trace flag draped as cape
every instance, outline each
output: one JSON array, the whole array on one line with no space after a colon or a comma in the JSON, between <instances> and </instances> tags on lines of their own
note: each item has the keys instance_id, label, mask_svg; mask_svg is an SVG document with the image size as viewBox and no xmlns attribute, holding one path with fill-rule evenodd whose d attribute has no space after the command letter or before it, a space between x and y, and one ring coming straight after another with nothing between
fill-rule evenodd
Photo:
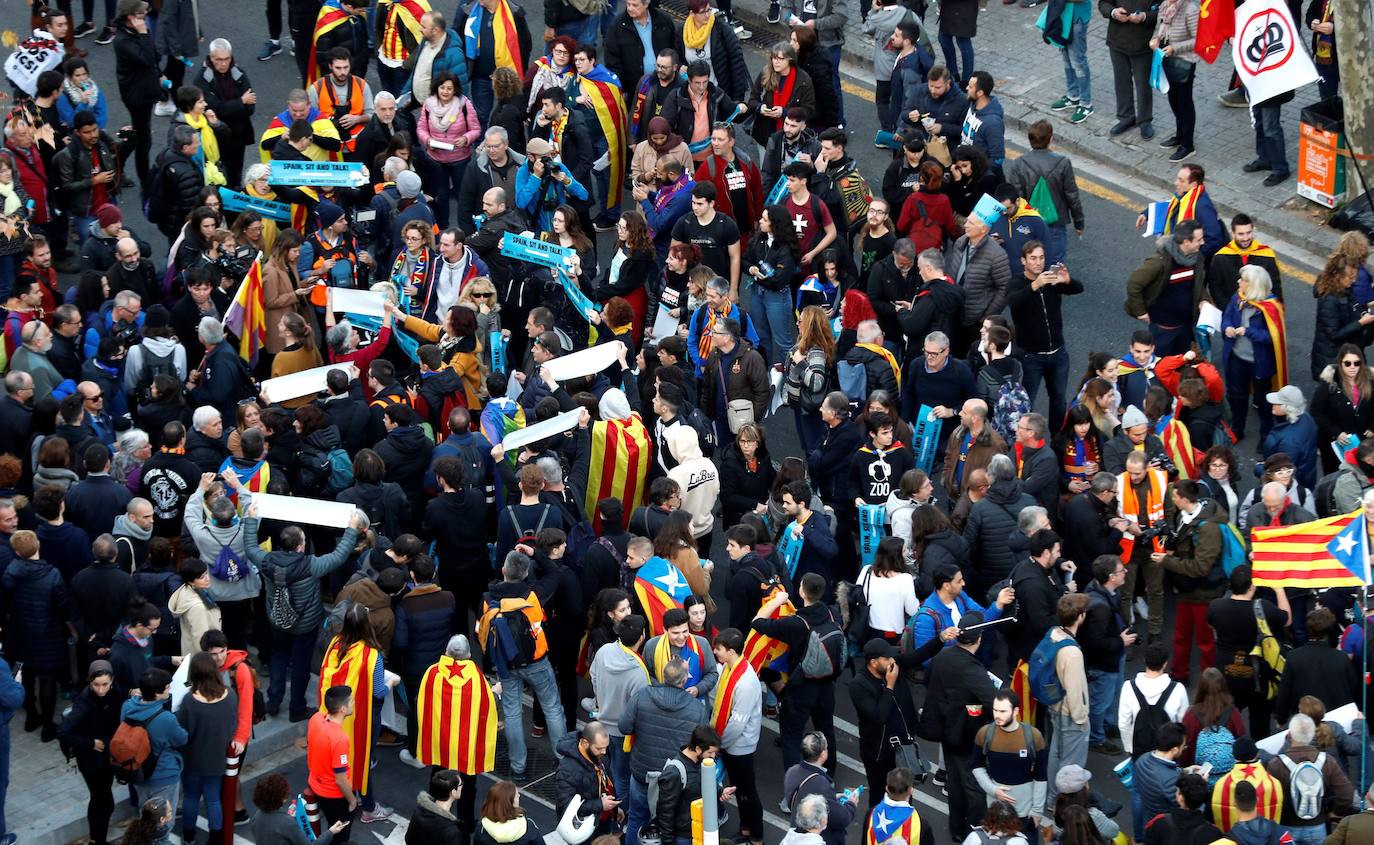
<instances>
[{"instance_id":1,"label":"flag draped as cape","mask_svg":"<svg viewBox=\"0 0 1374 845\"><path fill-rule=\"evenodd\" d=\"M356 792L367 794L371 766L372 740L371 732L376 704L373 685L374 677L381 656L379 652L363 642L354 643L345 650L340 649L340 639L337 635L330 643L319 673L319 707L324 710L324 694L331 687L342 685L348 686L354 694L354 713L343 721L341 727L350 744L351 782Z\"/></svg>"},{"instance_id":2,"label":"flag draped as cape","mask_svg":"<svg viewBox=\"0 0 1374 845\"><path fill-rule=\"evenodd\" d=\"M457 770L464 774L475 775L493 771L495 759L498 712L494 694L481 670L470 660L459 660L443 655L423 676L416 702L420 732L417 759L428 765Z\"/></svg>"},{"instance_id":3,"label":"flag draped as cape","mask_svg":"<svg viewBox=\"0 0 1374 845\"><path fill-rule=\"evenodd\" d=\"M651 457L650 437L638 414L633 413L625 420L608 419L594 423L591 427L591 459L584 507L587 514L596 514L595 529L600 530L600 517L596 505L602 498L613 497L620 499L627 514L644 502L647 475Z\"/></svg>"}]
</instances>

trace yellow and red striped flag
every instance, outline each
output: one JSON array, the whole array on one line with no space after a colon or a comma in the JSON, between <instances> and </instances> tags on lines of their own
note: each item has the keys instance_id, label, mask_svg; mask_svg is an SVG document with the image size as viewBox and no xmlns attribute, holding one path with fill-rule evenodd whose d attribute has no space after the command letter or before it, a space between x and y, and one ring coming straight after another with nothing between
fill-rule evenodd
<instances>
[{"instance_id":1,"label":"yellow and red striped flag","mask_svg":"<svg viewBox=\"0 0 1374 845\"><path fill-rule=\"evenodd\" d=\"M646 490L646 480L651 458L651 439L637 412L624 419L605 419L591 425L591 460L584 504L586 513L594 515L594 529L600 531L600 514L596 504L602 499L612 497L620 499L627 514L643 503Z\"/></svg>"},{"instance_id":2,"label":"yellow and red striped flag","mask_svg":"<svg viewBox=\"0 0 1374 845\"><path fill-rule=\"evenodd\" d=\"M1034 697L1029 680L1029 664L1025 661L1018 661L1013 671L1010 681L1010 689L1015 696L1021 710L1020 719L1024 723L1035 724L1037 716L1038 700Z\"/></svg>"},{"instance_id":3,"label":"yellow and red striped flag","mask_svg":"<svg viewBox=\"0 0 1374 845\"><path fill-rule=\"evenodd\" d=\"M380 653L364 642L355 642L343 651L340 636L335 636L327 649L319 674L319 707L323 712L325 692L332 687L342 685L351 688L354 698L354 712L343 720L341 727L350 744L349 752L351 783L357 792L367 794L371 768L373 711L376 700L373 695L373 681Z\"/></svg>"},{"instance_id":4,"label":"yellow and red striped flag","mask_svg":"<svg viewBox=\"0 0 1374 845\"><path fill-rule=\"evenodd\" d=\"M493 771L495 763L498 714L495 697L483 673L471 660L457 660L444 655L423 675L417 700L419 728L418 760L427 765L453 769L469 776Z\"/></svg>"},{"instance_id":5,"label":"yellow and red striped flag","mask_svg":"<svg viewBox=\"0 0 1374 845\"><path fill-rule=\"evenodd\" d=\"M1223 833L1229 832L1236 822L1235 787L1243 781L1251 783L1256 791L1256 810L1261 817L1278 822L1283 803L1284 788L1280 781L1268 773L1260 762L1237 762L1231 770L1217 781L1212 792L1212 819Z\"/></svg>"},{"instance_id":6,"label":"yellow and red striped flag","mask_svg":"<svg viewBox=\"0 0 1374 845\"><path fill-rule=\"evenodd\" d=\"M742 657L757 672L779 660L786 654L788 647L784 642L764 635L755 630L750 629L747 634ZM795 608L789 600L778 607L770 618L776 619L795 614ZM762 604L767 604L779 590L786 590L783 586L775 584L771 590L763 598Z\"/></svg>"},{"instance_id":7,"label":"yellow and red striped flag","mask_svg":"<svg viewBox=\"0 0 1374 845\"><path fill-rule=\"evenodd\" d=\"M225 329L234 334L238 339L238 350L241 358L251 366L255 366L259 350L266 342L266 322L261 265L256 259L251 264L226 312L222 322Z\"/></svg>"},{"instance_id":8,"label":"yellow and red striped flag","mask_svg":"<svg viewBox=\"0 0 1374 845\"><path fill-rule=\"evenodd\" d=\"M1330 517L1296 525L1273 528L1255 528L1252 537L1252 557L1253 577L1256 585L1273 587L1318 588L1362 586L1365 581L1333 555L1331 544L1352 522L1363 518L1361 510L1348 514Z\"/></svg>"}]
</instances>

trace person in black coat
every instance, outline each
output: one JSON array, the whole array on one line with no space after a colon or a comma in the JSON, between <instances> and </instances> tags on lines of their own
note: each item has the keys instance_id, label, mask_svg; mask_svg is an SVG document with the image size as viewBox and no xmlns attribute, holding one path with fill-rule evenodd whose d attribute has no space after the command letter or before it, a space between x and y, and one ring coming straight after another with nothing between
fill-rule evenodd
<instances>
[{"instance_id":1,"label":"person in black coat","mask_svg":"<svg viewBox=\"0 0 1374 845\"><path fill-rule=\"evenodd\" d=\"M228 42L216 38L209 46L207 58L192 83L203 92L208 107L226 128L225 133L217 133L221 156L221 170L230 187L240 186L244 168L245 148L256 144L257 138L252 122L257 100L250 81L233 56Z\"/></svg>"},{"instance_id":2,"label":"person in black coat","mask_svg":"<svg viewBox=\"0 0 1374 845\"><path fill-rule=\"evenodd\" d=\"M414 114L397 108L395 96L397 92L378 92L374 99L373 115L356 138L353 151L345 156L348 160L363 163L368 169L372 185L379 184L382 180L381 168L377 164L377 156L387 150L393 136L398 132L407 132L413 143L417 137ZM391 96L381 96L385 93Z\"/></svg>"},{"instance_id":3,"label":"person in black coat","mask_svg":"<svg viewBox=\"0 0 1374 845\"><path fill-rule=\"evenodd\" d=\"M93 564L76 573L70 586L72 623L77 632L78 666L95 657L97 649L108 648L123 618L125 610L138 595L132 576L118 567L115 543L110 535L100 535L92 545Z\"/></svg>"},{"instance_id":4,"label":"person in black coat","mask_svg":"<svg viewBox=\"0 0 1374 845\"><path fill-rule=\"evenodd\" d=\"M224 420L234 419L237 406L241 399L257 396L257 391L247 366L234 347L226 340L223 325L215 319L202 318L196 334L206 352L203 364L192 370L188 382L194 386L190 392L190 403L196 406L208 405L219 410ZM189 356L187 360L196 360Z\"/></svg>"},{"instance_id":5,"label":"person in black coat","mask_svg":"<svg viewBox=\"0 0 1374 845\"><path fill-rule=\"evenodd\" d=\"M644 76L645 46L636 28L636 23L647 23L651 27L650 38L653 55L675 46L676 27L671 17L659 8L650 6L647 0L632 0L634 16L628 3L620 14L616 15L604 40L602 61L620 80L628 112L633 110L639 84Z\"/></svg>"},{"instance_id":6,"label":"person in black coat","mask_svg":"<svg viewBox=\"0 0 1374 845\"><path fill-rule=\"evenodd\" d=\"M723 20L720 12L711 9L705 0L688 3L690 12L695 7L694 14L706 11L718 17L711 27L707 49L716 82L728 97L737 103L744 103L750 91L752 80L746 61L742 45L734 28ZM697 52L686 49L680 28L674 46L685 65L698 58ZM686 140L689 135L679 132Z\"/></svg>"},{"instance_id":7,"label":"person in black coat","mask_svg":"<svg viewBox=\"0 0 1374 845\"><path fill-rule=\"evenodd\" d=\"M1092 478L1089 489L1073 496L1064 507L1062 517L1065 557L1080 564L1078 583L1086 583L1086 567L1100 556L1120 553L1121 527L1125 524L1116 511L1116 477L1102 471Z\"/></svg>"},{"instance_id":8,"label":"person in black coat","mask_svg":"<svg viewBox=\"0 0 1374 845\"><path fill-rule=\"evenodd\" d=\"M174 241L182 228L188 215L197 205L201 191L205 186L205 174L192 158L199 150L199 136L192 127L177 125L170 128L172 144L159 155L152 181L146 186L149 196L148 217L170 241Z\"/></svg>"},{"instance_id":9,"label":"person in black coat","mask_svg":"<svg viewBox=\"0 0 1374 845\"><path fill-rule=\"evenodd\" d=\"M1041 529L1029 538L1028 557L1017 564L1010 576L1018 604L1017 632L1006 637L1011 665L1020 660L1029 660L1032 652L1042 639L1057 624L1056 607L1059 599L1067 591L1056 570L1061 557L1061 538L1050 529Z\"/></svg>"},{"instance_id":10,"label":"person in black coat","mask_svg":"<svg viewBox=\"0 0 1374 845\"><path fill-rule=\"evenodd\" d=\"M1336 364L1337 347L1345 343L1352 343L1363 348L1368 345L1374 333L1374 313L1367 312L1365 303L1357 301L1352 290L1359 268L1358 263L1347 256L1333 255L1316 279L1313 292L1317 300L1316 327L1313 336L1310 363L1312 380L1318 380L1326 366Z\"/></svg>"},{"instance_id":11,"label":"person in black coat","mask_svg":"<svg viewBox=\"0 0 1374 845\"><path fill-rule=\"evenodd\" d=\"M153 108L162 97L157 49L149 32L146 18L147 4L133 0L124 0L119 5L120 16L115 19L116 30L113 45L115 56L115 69L120 97L130 115L130 124L134 131L135 159L143 196L147 196L151 187L150 164Z\"/></svg>"},{"instance_id":12,"label":"person in black coat","mask_svg":"<svg viewBox=\"0 0 1374 845\"><path fill-rule=\"evenodd\" d=\"M113 774L106 749L121 721L121 707L128 693L114 684L113 666L107 660L96 660L89 664L88 685L77 694L69 711L58 728L57 735L64 755L74 759L90 794L86 814L90 840L95 843L105 843L115 805L113 794Z\"/></svg>"},{"instance_id":13,"label":"person in black coat","mask_svg":"<svg viewBox=\"0 0 1374 845\"><path fill-rule=\"evenodd\" d=\"M220 289L214 282L209 268L201 267L187 272L187 292L170 307L170 320L174 333L185 350L187 363L192 369L196 369L205 355L205 349L198 339L197 332L200 321L205 315L221 319L229 307L229 294Z\"/></svg>"},{"instance_id":14,"label":"person in black coat","mask_svg":"<svg viewBox=\"0 0 1374 845\"><path fill-rule=\"evenodd\" d=\"M590 721L580 730L570 731L563 736L558 745L559 757L556 775L555 811L561 819L575 796L582 800L574 816L575 822L581 823L589 816L597 816L615 809L619 803L615 794L606 794L602 786L611 782L607 755L610 739L606 726L597 721ZM611 812L603 819L599 818L594 825L592 837L611 832L615 813ZM619 799L628 804L628 796Z\"/></svg>"},{"instance_id":15,"label":"person in black coat","mask_svg":"<svg viewBox=\"0 0 1374 845\"><path fill-rule=\"evenodd\" d=\"M839 120L839 93L830 82L833 78L831 59L827 50L817 47L806 50L798 50L796 66L807 73L813 82L816 104L815 113L808 122L808 126L817 131L836 126ZM814 38L814 29L810 37Z\"/></svg>"},{"instance_id":16,"label":"person in black coat","mask_svg":"<svg viewBox=\"0 0 1374 845\"><path fill-rule=\"evenodd\" d=\"M418 793L416 810L412 813L405 835L406 845L460 845L467 841L467 832L460 828L453 804L459 800L462 790L461 776L457 771L448 769L434 769L431 777L428 790Z\"/></svg>"},{"instance_id":17,"label":"person in black coat","mask_svg":"<svg viewBox=\"0 0 1374 845\"><path fill-rule=\"evenodd\" d=\"M1305 695L1316 696L1329 711L1359 700L1360 671L1346 654L1332 646L1327 635L1335 626L1335 617L1331 610L1320 607L1308 612L1306 619L1308 643L1289 652L1274 702L1273 713L1279 724L1285 724L1290 717L1298 712L1299 699Z\"/></svg>"},{"instance_id":18,"label":"person in black coat","mask_svg":"<svg viewBox=\"0 0 1374 845\"><path fill-rule=\"evenodd\" d=\"M756 512L760 506L766 508L777 472L767 450L762 426L749 425L741 428L734 441L723 450L720 461L720 483L722 514L722 525L735 527L746 513ZM742 452L741 442L746 444L753 443L752 454L747 456Z\"/></svg>"},{"instance_id":19,"label":"person in black coat","mask_svg":"<svg viewBox=\"0 0 1374 845\"><path fill-rule=\"evenodd\" d=\"M409 405L397 404L387 407L383 414L387 436L374 446L374 450L386 465L385 480L400 486L410 499L412 515L417 518L423 513L426 497L423 488L424 475L429 466L434 444L425 436L415 412Z\"/></svg>"},{"instance_id":20,"label":"person in black coat","mask_svg":"<svg viewBox=\"0 0 1374 845\"><path fill-rule=\"evenodd\" d=\"M185 455L202 473L209 472L217 473L229 452L224 436L223 417L216 419L211 415L198 409L193 418L197 427L187 433L185 448Z\"/></svg>"},{"instance_id":21,"label":"person in black coat","mask_svg":"<svg viewBox=\"0 0 1374 845\"><path fill-rule=\"evenodd\" d=\"M454 594L465 624L467 614L480 615L482 598L490 571L486 542L488 508L482 487L473 487L465 477L464 464L458 457L447 456L436 459L432 469L441 492L426 504L421 532L435 541L434 551L443 587Z\"/></svg>"},{"instance_id":22,"label":"person in black coat","mask_svg":"<svg viewBox=\"0 0 1374 845\"><path fill-rule=\"evenodd\" d=\"M373 449L363 449L354 456L353 469L355 482L353 486L339 494L336 501L351 503L366 513L372 528L378 534L392 539L400 537L406 530L411 517L411 503L406 493L398 484L382 481L386 468L383 461Z\"/></svg>"},{"instance_id":23,"label":"person in black coat","mask_svg":"<svg viewBox=\"0 0 1374 845\"><path fill-rule=\"evenodd\" d=\"M313 51L321 77L329 74L329 55L334 48L343 47L349 51L353 74L360 79L366 79L371 52L368 47L369 38L367 20L364 14L369 5L368 0L341 0L340 6L348 15L347 19L315 40Z\"/></svg>"},{"instance_id":24,"label":"person in black coat","mask_svg":"<svg viewBox=\"0 0 1374 845\"><path fill-rule=\"evenodd\" d=\"M29 374L16 371L5 375L5 396L0 399L0 452L22 458L26 457L32 422L33 380Z\"/></svg>"},{"instance_id":25,"label":"person in black coat","mask_svg":"<svg viewBox=\"0 0 1374 845\"><path fill-rule=\"evenodd\" d=\"M56 567L41 559L38 539L33 532L21 530L10 535L10 546L15 556L0 578L0 598L8 614L7 657L24 665L22 682L25 690L26 731L42 729L42 741L51 741L56 735L55 717L58 684L68 679L67 637L70 612L69 591Z\"/></svg>"},{"instance_id":26,"label":"person in black coat","mask_svg":"<svg viewBox=\"0 0 1374 845\"><path fill-rule=\"evenodd\" d=\"M113 528L116 518L125 512L132 495L126 486L118 482L110 475L111 459L109 450L102 445L98 448L94 445L87 447L83 457L87 478L76 483L66 493L66 516L92 538L110 532Z\"/></svg>"}]
</instances>

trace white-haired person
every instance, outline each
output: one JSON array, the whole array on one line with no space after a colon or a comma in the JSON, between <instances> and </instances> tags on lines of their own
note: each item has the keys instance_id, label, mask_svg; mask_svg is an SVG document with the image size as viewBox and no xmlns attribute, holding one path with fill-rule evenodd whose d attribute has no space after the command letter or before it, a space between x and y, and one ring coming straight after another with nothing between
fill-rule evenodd
<instances>
[{"instance_id":1,"label":"white-haired person","mask_svg":"<svg viewBox=\"0 0 1374 845\"><path fill-rule=\"evenodd\" d=\"M1264 396L1271 389L1276 378L1282 381L1287 378L1285 315L1283 305L1273 295L1272 279L1265 269L1256 265L1247 265L1240 270L1238 289L1225 306L1221 324L1223 338L1222 361L1227 394L1232 415L1231 426L1239 440L1244 434L1248 414L1247 402L1253 402L1260 424L1260 441L1264 440L1274 424L1274 415L1265 412Z\"/></svg>"},{"instance_id":2,"label":"white-haired person","mask_svg":"<svg viewBox=\"0 0 1374 845\"><path fill-rule=\"evenodd\" d=\"M1288 828L1296 845L1322 845L1326 840L1327 811L1336 816L1343 815L1351 809L1354 795L1353 786L1333 754L1319 752L1314 745L1316 725L1309 716L1299 713L1288 721L1287 738L1290 746L1286 753L1273 757L1265 765L1266 771L1284 785L1290 783L1293 770L1303 763L1313 762L1320 771L1322 781L1321 788L1324 799L1315 818L1306 818L1297 812L1301 797L1293 794L1293 790L1285 789L1279 823Z\"/></svg>"},{"instance_id":3,"label":"white-haired person","mask_svg":"<svg viewBox=\"0 0 1374 845\"><path fill-rule=\"evenodd\" d=\"M186 383L192 404L212 406L219 410L223 418L233 418L237 404L243 398L254 396L256 392L250 372L234 346L226 341L224 328L219 319L209 316L202 318L197 328L197 336L206 353L202 364L190 373Z\"/></svg>"},{"instance_id":4,"label":"white-haired person","mask_svg":"<svg viewBox=\"0 0 1374 845\"><path fill-rule=\"evenodd\" d=\"M1276 424L1261 441L1261 454L1265 457L1282 452L1291 456L1296 467L1295 477L1302 486L1308 489L1314 488L1316 483L1317 450L1327 446L1318 442L1316 422L1307 411L1307 401L1301 389L1289 383L1278 390L1266 394L1264 398L1270 405Z\"/></svg>"},{"instance_id":5,"label":"white-haired person","mask_svg":"<svg viewBox=\"0 0 1374 845\"><path fill-rule=\"evenodd\" d=\"M269 182L270 164L255 162L245 168L242 175L243 192L251 197L272 202L281 202ZM262 221L262 232L263 252L270 255L273 244L280 230L277 220L263 216Z\"/></svg>"}]
</instances>

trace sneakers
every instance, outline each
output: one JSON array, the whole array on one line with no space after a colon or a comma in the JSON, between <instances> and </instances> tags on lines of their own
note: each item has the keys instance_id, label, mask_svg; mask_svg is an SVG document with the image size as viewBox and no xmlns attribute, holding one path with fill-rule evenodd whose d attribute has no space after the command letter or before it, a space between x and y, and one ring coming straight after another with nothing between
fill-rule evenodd
<instances>
[{"instance_id":1,"label":"sneakers","mask_svg":"<svg viewBox=\"0 0 1374 845\"><path fill-rule=\"evenodd\" d=\"M1137 597L1134 604L1135 615L1142 620L1148 620L1149 616L1148 605L1144 597ZM1171 143L1172 146L1172 138Z\"/></svg>"},{"instance_id":2,"label":"sneakers","mask_svg":"<svg viewBox=\"0 0 1374 845\"><path fill-rule=\"evenodd\" d=\"M113 42L115 31L114 26L105 26L97 36L93 42L99 45L107 45Z\"/></svg>"},{"instance_id":3,"label":"sneakers","mask_svg":"<svg viewBox=\"0 0 1374 845\"><path fill-rule=\"evenodd\" d=\"M724 21L733 29L740 40L748 40L752 37L753 33L736 20L732 18L722 16Z\"/></svg>"},{"instance_id":4,"label":"sneakers","mask_svg":"<svg viewBox=\"0 0 1374 845\"><path fill-rule=\"evenodd\" d=\"M265 41L263 46L257 57L258 61L267 61L282 52L283 48L279 40L274 41L270 39Z\"/></svg>"},{"instance_id":5,"label":"sneakers","mask_svg":"<svg viewBox=\"0 0 1374 845\"><path fill-rule=\"evenodd\" d=\"M514 783L521 784L528 783L530 779L528 772L512 772L511 779Z\"/></svg>"},{"instance_id":6,"label":"sneakers","mask_svg":"<svg viewBox=\"0 0 1374 845\"><path fill-rule=\"evenodd\" d=\"M612 231L616 229L618 220L607 213L597 217L593 222L593 227L595 231L600 232ZM542 732L535 735L542 736Z\"/></svg>"},{"instance_id":7,"label":"sneakers","mask_svg":"<svg viewBox=\"0 0 1374 845\"><path fill-rule=\"evenodd\" d=\"M234 820L235 825L245 825L251 823L253 817L249 810L245 808L235 811Z\"/></svg>"},{"instance_id":8,"label":"sneakers","mask_svg":"<svg viewBox=\"0 0 1374 845\"><path fill-rule=\"evenodd\" d=\"M1224 106L1232 108L1245 108L1249 106L1244 88L1237 88L1218 95L1217 98L1218 102Z\"/></svg>"},{"instance_id":9,"label":"sneakers","mask_svg":"<svg viewBox=\"0 0 1374 845\"><path fill-rule=\"evenodd\" d=\"M1124 750L1121 745L1111 740L1107 740L1102 743L1090 745L1089 750L1093 752L1111 756L1120 755Z\"/></svg>"},{"instance_id":10,"label":"sneakers","mask_svg":"<svg viewBox=\"0 0 1374 845\"><path fill-rule=\"evenodd\" d=\"M1172 163L1180 163L1192 156L1195 151L1193 148L1180 145L1168 159Z\"/></svg>"},{"instance_id":11,"label":"sneakers","mask_svg":"<svg viewBox=\"0 0 1374 845\"><path fill-rule=\"evenodd\" d=\"M1074 111L1068 120L1074 124L1080 124L1093 114L1094 109L1091 104L1080 104Z\"/></svg>"},{"instance_id":12,"label":"sneakers","mask_svg":"<svg viewBox=\"0 0 1374 845\"><path fill-rule=\"evenodd\" d=\"M1163 148L1171 148L1177 146L1177 135L1172 135L1159 142L1159 146Z\"/></svg>"},{"instance_id":13,"label":"sneakers","mask_svg":"<svg viewBox=\"0 0 1374 845\"><path fill-rule=\"evenodd\" d=\"M86 21L79 25L73 32L73 37L78 39L83 38L93 33L96 29L95 25L91 21Z\"/></svg>"},{"instance_id":14,"label":"sneakers","mask_svg":"<svg viewBox=\"0 0 1374 845\"><path fill-rule=\"evenodd\" d=\"M408 749L400 751L399 758L402 763L413 768L422 769L426 767L426 765L414 757Z\"/></svg>"},{"instance_id":15,"label":"sneakers","mask_svg":"<svg viewBox=\"0 0 1374 845\"><path fill-rule=\"evenodd\" d=\"M1056 112L1079 108L1080 104L1078 99L1069 97L1067 94L1050 103L1050 110Z\"/></svg>"},{"instance_id":16,"label":"sneakers","mask_svg":"<svg viewBox=\"0 0 1374 845\"><path fill-rule=\"evenodd\" d=\"M781 17L780 2L774 1L769 3L766 19L769 24L777 24L781 23ZM787 812L790 814L790 810Z\"/></svg>"},{"instance_id":17,"label":"sneakers","mask_svg":"<svg viewBox=\"0 0 1374 845\"><path fill-rule=\"evenodd\" d=\"M778 806L779 811L786 817L791 817L792 810L786 799L780 799Z\"/></svg>"},{"instance_id":18,"label":"sneakers","mask_svg":"<svg viewBox=\"0 0 1374 845\"><path fill-rule=\"evenodd\" d=\"M360 819L362 823L372 823L385 820L392 816L393 810L379 803L377 803L372 811L364 811Z\"/></svg>"},{"instance_id":19,"label":"sneakers","mask_svg":"<svg viewBox=\"0 0 1374 845\"><path fill-rule=\"evenodd\" d=\"M537 738L546 736L546 729L544 726L534 725L531 728L531 732L532 736ZM598 229L599 232L604 230Z\"/></svg>"},{"instance_id":20,"label":"sneakers","mask_svg":"<svg viewBox=\"0 0 1374 845\"><path fill-rule=\"evenodd\" d=\"M160 117L170 117L176 113L176 108L174 104L169 101L161 101L155 105L154 114Z\"/></svg>"},{"instance_id":21,"label":"sneakers","mask_svg":"<svg viewBox=\"0 0 1374 845\"><path fill-rule=\"evenodd\" d=\"M934 773L933 780L934 785L944 788L947 783L947 774L945 769L941 768Z\"/></svg>"},{"instance_id":22,"label":"sneakers","mask_svg":"<svg viewBox=\"0 0 1374 845\"><path fill-rule=\"evenodd\" d=\"M776 704L772 705L765 704L763 708L763 714L765 718L773 719L777 719L779 715L779 708Z\"/></svg>"},{"instance_id":23,"label":"sneakers","mask_svg":"<svg viewBox=\"0 0 1374 845\"><path fill-rule=\"evenodd\" d=\"M589 714L596 712L596 703L594 698L590 697L585 697L580 699L579 703L582 709Z\"/></svg>"},{"instance_id":24,"label":"sneakers","mask_svg":"<svg viewBox=\"0 0 1374 845\"><path fill-rule=\"evenodd\" d=\"M1282 173L1274 172L1261 183L1266 187L1274 187L1288 180L1292 174L1288 173Z\"/></svg>"}]
</instances>

